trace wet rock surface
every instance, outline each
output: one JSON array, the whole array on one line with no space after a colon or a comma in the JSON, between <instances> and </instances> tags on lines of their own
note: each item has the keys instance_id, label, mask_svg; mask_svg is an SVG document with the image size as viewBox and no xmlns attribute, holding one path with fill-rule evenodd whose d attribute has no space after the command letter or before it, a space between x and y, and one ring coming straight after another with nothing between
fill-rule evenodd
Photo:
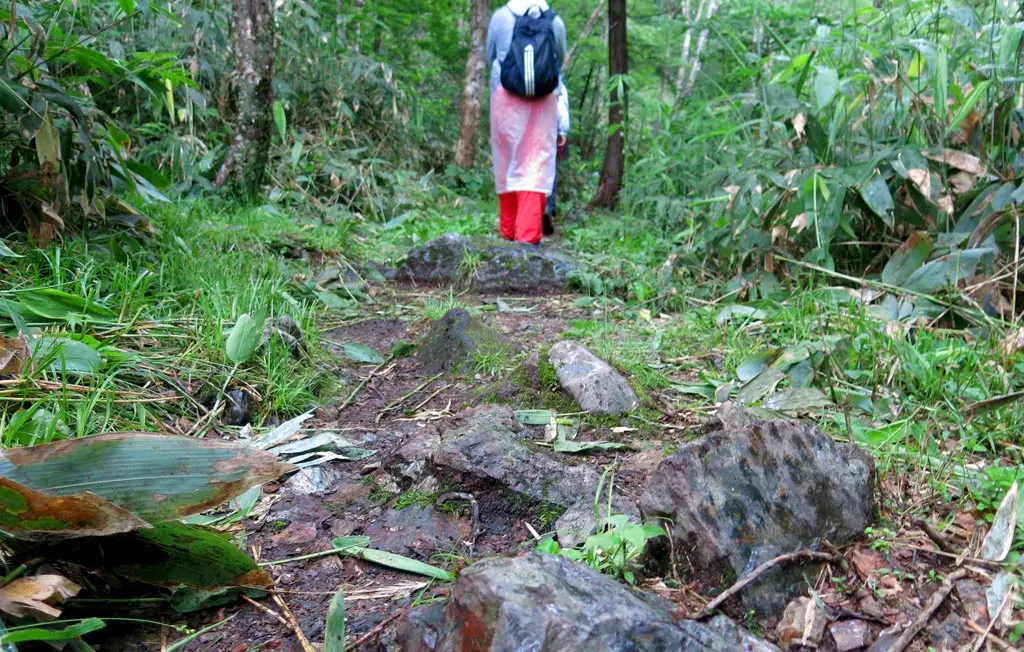
<instances>
[{"instance_id":1,"label":"wet rock surface","mask_svg":"<svg viewBox=\"0 0 1024 652\"><path fill-rule=\"evenodd\" d=\"M569 272L576 269L576 264L565 255L557 251L482 237L472 238L458 234L445 234L412 250L398 270L397 277L404 281L427 285L467 285L478 292L551 292L565 289L570 285Z\"/></svg>"},{"instance_id":2,"label":"wet rock surface","mask_svg":"<svg viewBox=\"0 0 1024 652\"><path fill-rule=\"evenodd\" d=\"M438 604L414 610L401 626L398 639L401 651L532 650L537 652L624 651L734 652L739 649L772 652L778 648L751 640L751 647L737 647L737 641L745 639L742 630L719 623L717 628L691 621L676 622L671 613L674 605L657 597L637 592L603 575L560 556L532 553L513 559L493 559L482 561L463 571L447 604Z\"/></svg>"},{"instance_id":3,"label":"wet rock surface","mask_svg":"<svg viewBox=\"0 0 1024 652\"><path fill-rule=\"evenodd\" d=\"M510 354L515 348L504 336L464 309L457 308L448 312L444 317L433 324L424 337L417 354L417 358L426 373L454 372L467 371L471 365L473 354Z\"/></svg>"},{"instance_id":4,"label":"wet rock surface","mask_svg":"<svg viewBox=\"0 0 1024 652\"><path fill-rule=\"evenodd\" d=\"M378 520L365 529L364 534L373 540L375 548L419 559L425 559L435 552L443 550L459 550L459 542L470 538L470 528L469 523L451 518L437 511L434 506L421 507L413 506L403 509L394 509L385 511Z\"/></svg>"},{"instance_id":5,"label":"wet rock surface","mask_svg":"<svg viewBox=\"0 0 1024 652\"><path fill-rule=\"evenodd\" d=\"M722 429L684 447L662 461L651 478L640 504L644 518L669 519L680 573L720 585L729 577L742 577L769 559L799 549L813 548L825 541L839 546L858 538L870 523L874 466L870 455L853 444L838 443L818 428L790 421L754 421L738 429ZM744 607L763 612L779 611L800 589L806 569L790 567L769 572L742 593Z\"/></svg>"},{"instance_id":6,"label":"wet rock surface","mask_svg":"<svg viewBox=\"0 0 1024 652\"><path fill-rule=\"evenodd\" d=\"M593 413L614 414L623 414L638 407L639 401L635 391L627 380L606 362L600 359L580 343L566 340L555 344L549 351L549 361L556 370L562 388L573 397L582 410Z\"/></svg>"}]
</instances>

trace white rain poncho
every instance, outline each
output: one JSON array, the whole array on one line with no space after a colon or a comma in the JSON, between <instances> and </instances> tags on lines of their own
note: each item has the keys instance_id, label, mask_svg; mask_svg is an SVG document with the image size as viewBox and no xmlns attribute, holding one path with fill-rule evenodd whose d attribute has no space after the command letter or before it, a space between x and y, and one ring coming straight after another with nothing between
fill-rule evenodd
<instances>
[{"instance_id":1,"label":"white rain poncho","mask_svg":"<svg viewBox=\"0 0 1024 652\"><path fill-rule=\"evenodd\" d=\"M545 11L550 8L544 0L512 0L493 14L489 27L487 47L488 59L491 65L490 92L490 110L491 144L496 191L498 195L510 192L529 191L551 195L555 177L557 152L556 137L569 131L568 97L564 84L560 83L557 91L543 98L529 99L516 96L506 91L500 84L500 63L505 57L510 47L516 18L535 6ZM554 21L555 41L559 57L564 61L566 50L566 36L564 22L559 18Z\"/></svg>"}]
</instances>

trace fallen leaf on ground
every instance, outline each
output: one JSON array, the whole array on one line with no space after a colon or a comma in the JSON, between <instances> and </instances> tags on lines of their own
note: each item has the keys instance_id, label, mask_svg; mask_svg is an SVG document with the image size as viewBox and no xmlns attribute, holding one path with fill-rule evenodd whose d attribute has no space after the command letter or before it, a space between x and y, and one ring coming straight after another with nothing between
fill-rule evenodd
<instances>
[{"instance_id":1,"label":"fallen leaf on ground","mask_svg":"<svg viewBox=\"0 0 1024 652\"><path fill-rule=\"evenodd\" d=\"M932 160L944 163L956 169L976 175L983 175L987 173L987 170L979 157L958 150L948 149L943 149L941 153L925 152L925 156Z\"/></svg>"},{"instance_id":2,"label":"fallen leaf on ground","mask_svg":"<svg viewBox=\"0 0 1024 652\"><path fill-rule=\"evenodd\" d=\"M52 620L58 618L62 612L53 605L61 605L69 598L77 595L81 587L65 577L54 574L48 574L16 579L0 589L0 610L16 618L34 618L40 620Z\"/></svg>"},{"instance_id":3,"label":"fallen leaf on ground","mask_svg":"<svg viewBox=\"0 0 1024 652\"><path fill-rule=\"evenodd\" d=\"M991 527L982 544L980 555L982 559L993 561L1003 561L1009 553L1013 544L1018 519L1019 501L1018 483L1015 482L1008 491L996 513Z\"/></svg>"},{"instance_id":4,"label":"fallen leaf on ground","mask_svg":"<svg viewBox=\"0 0 1024 652\"><path fill-rule=\"evenodd\" d=\"M15 375L20 374L23 369L26 362L31 359L31 353L28 344L27 339L23 337L12 338L0 335L0 375Z\"/></svg>"}]
</instances>

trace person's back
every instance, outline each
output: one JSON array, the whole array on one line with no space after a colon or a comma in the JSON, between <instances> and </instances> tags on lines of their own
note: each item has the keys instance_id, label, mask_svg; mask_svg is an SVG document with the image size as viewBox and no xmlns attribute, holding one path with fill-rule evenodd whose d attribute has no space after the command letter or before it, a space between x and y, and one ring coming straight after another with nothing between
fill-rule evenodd
<instances>
[{"instance_id":1,"label":"person's back","mask_svg":"<svg viewBox=\"0 0 1024 652\"><path fill-rule=\"evenodd\" d=\"M520 22L549 25L551 39L558 62L564 61L566 49L565 23L558 16L550 21L539 21L540 14L551 10L545 0L511 0L493 14L490 23L487 46L488 59L492 69L490 80L491 102L491 140L496 190L499 196L501 235L507 239L538 244L542 236L542 216L547 198L553 191L557 150L555 134L561 139L558 99L559 94L564 92L564 86L559 83L557 91L534 97L516 95L502 85L502 65L512 48L517 22L529 12L536 20ZM567 129L567 114L564 121Z\"/></svg>"}]
</instances>

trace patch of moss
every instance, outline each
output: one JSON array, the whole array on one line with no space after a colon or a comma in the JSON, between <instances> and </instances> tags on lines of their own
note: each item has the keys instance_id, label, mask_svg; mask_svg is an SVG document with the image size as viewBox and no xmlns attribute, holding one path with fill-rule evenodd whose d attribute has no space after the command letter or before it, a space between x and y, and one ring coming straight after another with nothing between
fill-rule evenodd
<instances>
[{"instance_id":1,"label":"patch of moss","mask_svg":"<svg viewBox=\"0 0 1024 652\"><path fill-rule=\"evenodd\" d=\"M409 490L399 495L394 504L394 509L400 510L415 506L423 509L435 503L436 499L439 494L429 494L413 490Z\"/></svg>"},{"instance_id":2,"label":"patch of moss","mask_svg":"<svg viewBox=\"0 0 1024 652\"><path fill-rule=\"evenodd\" d=\"M274 521L270 524L272 529L276 532L282 531L290 525L290 521L281 519L279 519Z\"/></svg>"},{"instance_id":3,"label":"patch of moss","mask_svg":"<svg viewBox=\"0 0 1024 652\"><path fill-rule=\"evenodd\" d=\"M559 506L549 502L543 502L537 507L536 512L541 530L548 530L552 528L555 523L564 513L565 509Z\"/></svg>"},{"instance_id":4,"label":"patch of moss","mask_svg":"<svg viewBox=\"0 0 1024 652\"><path fill-rule=\"evenodd\" d=\"M368 496L371 501L382 506L388 502L392 495L387 489L379 485L375 485Z\"/></svg>"}]
</instances>

